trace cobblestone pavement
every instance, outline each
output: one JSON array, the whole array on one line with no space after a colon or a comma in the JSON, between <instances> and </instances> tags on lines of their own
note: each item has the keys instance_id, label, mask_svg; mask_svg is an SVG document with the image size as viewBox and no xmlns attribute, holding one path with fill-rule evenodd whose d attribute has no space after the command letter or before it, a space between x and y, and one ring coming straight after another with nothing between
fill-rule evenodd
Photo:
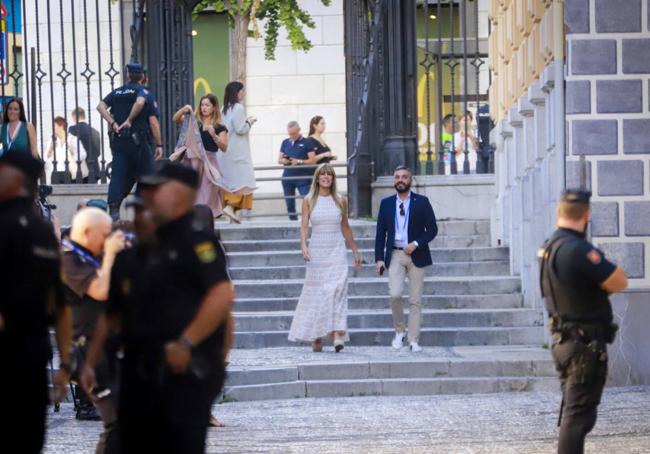
<instances>
[{"instance_id":1,"label":"cobblestone pavement","mask_svg":"<svg viewBox=\"0 0 650 454\"><path fill-rule=\"evenodd\" d=\"M559 393L538 392L479 395L406 397L370 397L292 400L230 403L215 406L214 413L227 427L209 429L207 453L486 453L503 454L554 453L557 434L556 424L559 401ZM588 438L586 453L650 453L650 387L630 388L610 388L606 390L596 427ZM74 421L70 404L64 404L60 413L50 415L46 454L71 453L92 453L101 427L99 423Z\"/></svg>"}]
</instances>

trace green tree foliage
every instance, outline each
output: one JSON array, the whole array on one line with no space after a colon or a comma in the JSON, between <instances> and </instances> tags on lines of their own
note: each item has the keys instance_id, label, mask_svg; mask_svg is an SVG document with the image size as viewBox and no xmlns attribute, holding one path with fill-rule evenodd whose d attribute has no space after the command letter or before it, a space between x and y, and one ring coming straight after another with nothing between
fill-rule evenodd
<instances>
[{"instance_id":1,"label":"green tree foliage","mask_svg":"<svg viewBox=\"0 0 650 454\"><path fill-rule=\"evenodd\" d=\"M299 7L297 0L204 0L194 9L194 15L206 9L212 9L217 12L223 12L228 13L231 25L234 25L237 20L246 19L252 24L252 29L248 31L249 35L257 39L260 35L257 21L264 21L264 30L263 35L265 51L265 59L274 61L280 27L284 28L287 32L292 49L306 51L312 49L312 44L304 34L304 27L315 29L315 25L309 13ZM331 0L320 0L324 6L331 5Z\"/></svg>"}]
</instances>

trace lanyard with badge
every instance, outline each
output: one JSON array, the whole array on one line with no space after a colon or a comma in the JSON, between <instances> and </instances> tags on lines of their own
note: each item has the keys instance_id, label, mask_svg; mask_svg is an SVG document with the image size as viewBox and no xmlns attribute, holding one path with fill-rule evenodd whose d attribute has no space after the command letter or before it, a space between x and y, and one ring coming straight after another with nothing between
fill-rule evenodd
<instances>
[{"instance_id":1,"label":"lanyard with badge","mask_svg":"<svg viewBox=\"0 0 650 454\"><path fill-rule=\"evenodd\" d=\"M101 264L97 259L70 241L65 238L62 242L63 246L73 252L85 262L92 264L95 268L99 268Z\"/></svg>"},{"instance_id":2,"label":"lanyard with badge","mask_svg":"<svg viewBox=\"0 0 650 454\"><path fill-rule=\"evenodd\" d=\"M7 125L6 134L7 151L9 151L17 136L19 132L21 127L21 123L18 123L18 124L14 131L13 135L9 135L9 125Z\"/></svg>"},{"instance_id":3,"label":"lanyard with badge","mask_svg":"<svg viewBox=\"0 0 650 454\"><path fill-rule=\"evenodd\" d=\"M402 205L400 215L396 217L395 224L396 222L395 237L395 241L403 242L407 240L403 234L406 233L410 212L410 204L409 202L408 207L404 208L404 203L397 195L397 201ZM404 221L400 229L400 217L404 216ZM404 215L401 213L404 212Z\"/></svg>"}]
</instances>

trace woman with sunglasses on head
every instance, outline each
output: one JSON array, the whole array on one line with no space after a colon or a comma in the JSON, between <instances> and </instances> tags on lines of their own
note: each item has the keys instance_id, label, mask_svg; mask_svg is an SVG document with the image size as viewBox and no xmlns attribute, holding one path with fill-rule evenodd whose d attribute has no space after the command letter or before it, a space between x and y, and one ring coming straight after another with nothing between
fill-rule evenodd
<instances>
[{"instance_id":1,"label":"woman with sunglasses on head","mask_svg":"<svg viewBox=\"0 0 650 454\"><path fill-rule=\"evenodd\" d=\"M361 266L361 258L348 221L347 210L347 200L337 193L335 171L330 164L323 164L316 169L309 194L303 199L301 233L301 247L306 266L305 282L293 318L288 340L296 342L312 342L313 352L322 352L322 338L333 338L335 351L339 353L344 347L344 342L349 339L347 331L347 308L348 268L346 242L353 252L355 269ZM311 222L312 232L308 245L307 234Z\"/></svg>"},{"instance_id":2,"label":"woman with sunglasses on head","mask_svg":"<svg viewBox=\"0 0 650 454\"><path fill-rule=\"evenodd\" d=\"M170 157L171 160L181 160L199 172L200 178L200 185L196 201L197 205L204 204L208 206L215 217L221 216L223 195L228 189L225 185L224 179L219 167L217 156L219 152L226 152L228 145L228 130L223 123L218 101L215 95L210 93L205 95L200 99L199 108L194 115L192 106L187 105L178 110L173 117L173 122L183 124L176 150Z\"/></svg>"}]
</instances>

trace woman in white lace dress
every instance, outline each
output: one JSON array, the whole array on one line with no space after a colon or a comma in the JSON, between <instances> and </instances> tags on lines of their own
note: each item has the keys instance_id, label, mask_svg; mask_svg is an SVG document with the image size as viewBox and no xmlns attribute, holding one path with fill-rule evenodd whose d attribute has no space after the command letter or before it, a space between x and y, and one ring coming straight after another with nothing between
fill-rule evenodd
<instances>
[{"instance_id":1,"label":"woman in white lace dress","mask_svg":"<svg viewBox=\"0 0 650 454\"><path fill-rule=\"evenodd\" d=\"M317 352L322 351L322 338L333 338L336 353L343 349L345 340L349 339L347 332L347 306L348 268L346 246L346 240L354 255L354 262L357 269L361 266L361 257L353 238L347 215L347 201L337 193L335 172L331 165L323 164L316 169L308 196L303 201L302 209L301 242L302 253L306 264L306 273L305 282L294 314L288 340L298 342L312 342L313 350ZM312 233L307 246L307 235L310 222L312 227Z\"/></svg>"}]
</instances>

